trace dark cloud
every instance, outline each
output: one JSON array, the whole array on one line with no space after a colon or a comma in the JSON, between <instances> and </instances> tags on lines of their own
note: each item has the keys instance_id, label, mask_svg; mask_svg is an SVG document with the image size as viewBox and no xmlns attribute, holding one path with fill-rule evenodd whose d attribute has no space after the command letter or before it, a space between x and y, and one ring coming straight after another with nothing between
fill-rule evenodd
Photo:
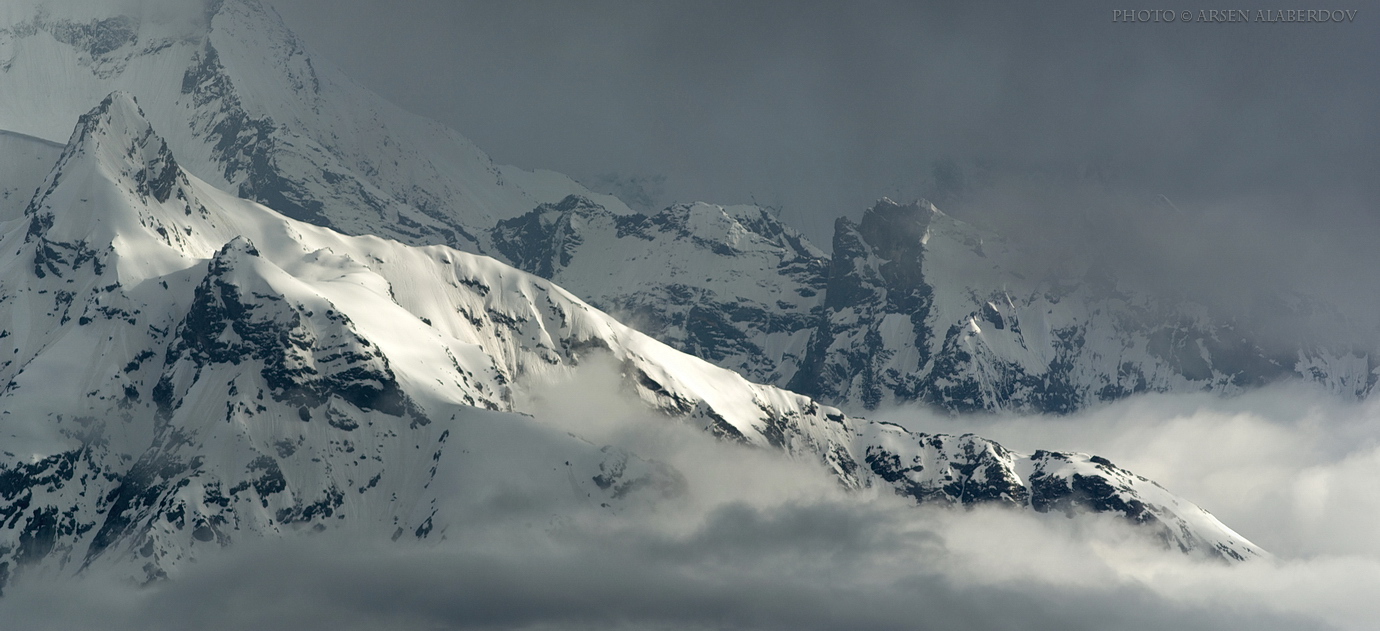
<instances>
[{"instance_id":1,"label":"dark cloud","mask_svg":"<svg viewBox=\"0 0 1380 631\"><path fill-rule=\"evenodd\" d=\"M1023 238L1038 254L1027 265L1047 268L1091 248L1107 268L1150 288L1214 303L1236 316L1256 309L1261 290L1303 290L1335 302L1356 321L1362 339L1374 342L1380 305L1367 271L1380 264L1374 244L1380 237L1380 127L1380 19L1359 6L1356 21L1344 24L1114 24L1111 6L1101 2L1037 3L805 2L585 2L459 3L428 0L382 4L358 0L272 0L290 24L345 71L404 107L454 126L503 162L562 171L593 185L658 178L657 202L701 200L782 205L784 216L826 247L834 217L857 214L878 197L931 197L956 216Z\"/></svg>"},{"instance_id":2,"label":"dark cloud","mask_svg":"<svg viewBox=\"0 0 1380 631\"><path fill-rule=\"evenodd\" d=\"M827 504L770 508L731 505L707 516L706 524L683 538L638 527L515 537L474 531L426 550L404 545L385 546L340 536L270 542L249 542L189 567L175 580L140 589L90 576L71 583L23 583L0 603L0 616L27 629L103 628L110 629L612 629L1108 629L1326 629L1318 619L1261 608L1183 602L1130 582L1061 584L1043 580L968 582L946 574L944 554L919 557L895 542L906 537L896 513Z\"/></svg>"}]
</instances>

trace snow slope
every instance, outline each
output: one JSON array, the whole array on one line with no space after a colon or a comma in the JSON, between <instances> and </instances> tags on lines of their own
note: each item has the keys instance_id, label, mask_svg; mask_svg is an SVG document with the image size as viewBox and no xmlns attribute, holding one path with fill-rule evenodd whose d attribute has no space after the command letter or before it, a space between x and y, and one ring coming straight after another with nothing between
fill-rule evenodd
<instances>
[{"instance_id":1,"label":"snow slope","mask_svg":"<svg viewBox=\"0 0 1380 631\"><path fill-rule=\"evenodd\" d=\"M0 181L0 221L6 221L19 217L61 152L63 145L13 132L0 131L0 172L6 175Z\"/></svg>"},{"instance_id":2,"label":"snow slope","mask_svg":"<svg viewBox=\"0 0 1380 631\"><path fill-rule=\"evenodd\" d=\"M227 194L184 171L131 96L117 91L84 116L23 215L0 224L0 568L2 579L30 572L72 573L96 564L120 568L145 581L171 574L207 546L221 547L239 539L351 526L394 539L439 536L454 522L457 496L475 497L508 484L515 466L526 485L612 508L634 496L675 497L677 472L524 415L514 385L567 371L594 356L619 365L622 387L651 409L728 441L778 451L829 470L845 488L888 487L919 502L997 502L1040 511L1111 511L1147 527L1173 548L1217 558L1246 559L1263 553L1202 510L1096 457L1078 454L1013 454L982 438L919 434L850 417L800 395L751 382L627 328L553 284L490 259L441 246L415 247L372 236L348 237Z\"/></svg>"}]
</instances>

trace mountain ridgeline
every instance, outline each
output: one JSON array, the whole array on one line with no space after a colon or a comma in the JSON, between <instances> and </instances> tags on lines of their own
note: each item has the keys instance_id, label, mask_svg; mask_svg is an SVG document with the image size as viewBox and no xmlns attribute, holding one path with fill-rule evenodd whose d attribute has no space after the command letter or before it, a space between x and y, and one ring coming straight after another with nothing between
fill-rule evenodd
<instances>
[{"instance_id":1,"label":"mountain ridgeline","mask_svg":"<svg viewBox=\"0 0 1380 631\"><path fill-rule=\"evenodd\" d=\"M859 410L915 401L953 411L998 410L1063 413L1142 392L1212 391L1226 394L1281 379L1300 378L1346 396L1367 396L1380 376L1373 350L1304 344L1282 349L1268 343L1251 323L1168 297L1140 292L1086 265L1055 277L1026 278L1017 245L953 219L924 202L905 205L883 200L860 218L837 222L830 254L815 246L768 211L757 207L682 203L652 214L636 214L612 196L596 194L563 176L496 165L472 143L450 129L401 111L315 57L272 11L256 0L189 2L183 19L104 12L77 1L17 0L0 32L0 139L9 152L8 169L29 182L0 190L12 215L46 171L35 170L65 140L73 120L114 90L136 97L186 171L218 188L267 205L288 216L348 234L382 236L413 245L441 244L497 258L555 282L666 343L749 377ZM1294 319L1321 331L1337 325L1300 296L1280 295L1275 302Z\"/></svg>"},{"instance_id":2,"label":"mountain ridgeline","mask_svg":"<svg viewBox=\"0 0 1380 631\"><path fill-rule=\"evenodd\" d=\"M1143 528L1173 550L1233 562L1259 557L1263 552L1201 509L1097 456L1042 451L1020 455L977 436L930 435L852 417L793 392L750 382L738 374L673 349L616 321L552 283L484 257L440 246L415 247L376 237L343 235L225 193L186 172L130 95L115 92L83 117L23 214L0 228L0 438L0 584L33 571L75 573L97 565L145 582L170 577L203 553L247 538L340 529L422 541L446 532L491 491L520 482L613 512L629 502L673 500L685 486L678 471L615 445L588 442L556 419L534 419L520 390L597 360L617 367L618 390L643 406L653 422L679 422L722 440L821 467L844 489L887 488L920 504L993 504L1040 512L1109 512ZM685 225L623 218L628 233L690 229ZM738 237L737 222L718 221Z\"/></svg>"},{"instance_id":3,"label":"mountain ridgeline","mask_svg":"<svg viewBox=\"0 0 1380 631\"><path fill-rule=\"evenodd\" d=\"M830 257L763 209L750 206L677 205L650 216L619 216L586 199L571 197L498 224L490 233L497 251L516 266L551 279L668 344L760 380L840 405L871 409L885 404L924 403L955 412L999 410L1061 414L1139 393L1206 391L1228 394L1286 379L1310 380L1338 394L1363 398L1374 390L1380 371L1373 352L1364 349L1299 346L1279 352L1242 321L1214 316L1203 306L1136 291L1090 272L1074 277L1026 278L1015 245L950 217L925 201L905 205L883 199L857 221L837 220Z\"/></svg>"}]
</instances>

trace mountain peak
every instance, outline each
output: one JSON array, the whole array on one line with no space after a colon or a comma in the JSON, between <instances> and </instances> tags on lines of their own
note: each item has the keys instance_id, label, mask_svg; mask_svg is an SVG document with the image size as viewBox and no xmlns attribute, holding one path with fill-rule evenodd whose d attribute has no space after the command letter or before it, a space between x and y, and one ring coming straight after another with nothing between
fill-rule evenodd
<instances>
[{"instance_id":1,"label":"mountain peak","mask_svg":"<svg viewBox=\"0 0 1380 631\"><path fill-rule=\"evenodd\" d=\"M174 157L167 143L153 128L135 98L127 92L114 91L80 118L65 148L25 211L30 220L25 242L36 242L35 266L59 277L66 277L61 268L78 266L81 260L100 260L112 248L140 254L123 258L120 279L129 280L184 267L188 258L206 258L228 238L211 223L201 197ZM70 249L70 256L57 255Z\"/></svg>"},{"instance_id":2,"label":"mountain peak","mask_svg":"<svg viewBox=\"0 0 1380 631\"><path fill-rule=\"evenodd\" d=\"M920 200L904 205L887 198L882 198L871 208L865 211L858 228L870 244L883 252L890 252L900 249L907 249L919 244L929 225L930 221L938 211L928 201ZM884 255L883 258L892 258Z\"/></svg>"},{"instance_id":3,"label":"mountain peak","mask_svg":"<svg viewBox=\"0 0 1380 631\"><path fill-rule=\"evenodd\" d=\"M80 117L66 148L56 167L49 177L47 192L35 199L31 210L36 210L63 174L69 171L80 156L87 156L110 175L129 176L135 192L143 198L151 197L165 203L172 194L180 173L178 165L163 138L156 134L133 96L124 90L111 93L90 111Z\"/></svg>"},{"instance_id":4,"label":"mountain peak","mask_svg":"<svg viewBox=\"0 0 1380 631\"><path fill-rule=\"evenodd\" d=\"M500 166L458 133L388 103L316 56L283 22L270 3L259 0L123 0L95 3L78 0L13 0L0 9L0 128L53 141L67 141L73 121L118 88L134 95L187 174L234 195L268 205L289 216L352 234L376 234L416 245L446 244L482 253L490 247L477 237L499 219L517 217L544 203L558 202L571 194L584 195L619 215L632 212L614 197L595 194L562 175ZM137 114L140 108L115 107L113 111Z\"/></svg>"},{"instance_id":5,"label":"mountain peak","mask_svg":"<svg viewBox=\"0 0 1380 631\"><path fill-rule=\"evenodd\" d=\"M240 255L245 256L258 257L262 255L249 238L242 235L237 235L225 244L217 253L216 258L222 258Z\"/></svg>"},{"instance_id":6,"label":"mountain peak","mask_svg":"<svg viewBox=\"0 0 1380 631\"><path fill-rule=\"evenodd\" d=\"M97 131L111 126L132 121L138 121L143 122L143 126L148 127L143 110L139 106L135 97L127 91L121 90L116 90L107 95L102 101L86 114L80 117L74 135L84 137L93 131Z\"/></svg>"},{"instance_id":7,"label":"mountain peak","mask_svg":"<svg viewBox=\"0 0 1380 631\"><path fill-rule=\"evenodd\" d=\"M90 111L80 117L60 158L25 211L31 217L52 216L56 209L70 208L74 211L63 211L63 216L76 214L92 219L94 213L108 214L117 199L106 195L93 197L93 192L88 190L97 179L113 183L127 195L132 195L143 201L168 202L179 184L186 186L187 181L163 138L156 134L133 96L126 92L117 91L111 93ZM85 210L75 212L75 206ZM63 186L70 181L74 186ZM88 176L98 174L95 180Z\"/></svg>"}]
</instances>

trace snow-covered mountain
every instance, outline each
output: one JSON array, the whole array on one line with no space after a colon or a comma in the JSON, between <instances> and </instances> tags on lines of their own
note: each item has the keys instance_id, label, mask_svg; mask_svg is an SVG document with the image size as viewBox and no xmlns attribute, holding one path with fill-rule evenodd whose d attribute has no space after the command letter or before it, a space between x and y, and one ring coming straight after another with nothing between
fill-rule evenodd
<instances>
[{"instance_id":1,"label":"snow-covered mountain","mask_svg":"<svg viewBox=\"0 0 1380 631\"><path fill-rule=\"evenodd\" d=\"M129 94L115 92L83 117L22 215L0 224L0 553L0 578L35 572L71 573L96 565L123 569L144 580L172 573L200 550L243 539L350 526L384 537L426 539L452 525L455 494L482 493L515 467L539 487L568 489L611 511L631 496L674 497L680 482L675 470L615 447L590 443L561 425L526 416L513 388L600 356L618 366L623 389L670 422L687 423L728 441L776 451L828 469L844 488L888 487L919 502L997 503L1043 511L1117 512L1185 552L1239 561L1262 552L1201 509L1095 456L1041 452L1023 456L975 436L926 435L850 417L801 395L752 383L735 373L684 354L623 325L552 283L490 259L441 246L415 247L372 236L349 236L293 219L218 189L185 171Z\"/></svg>"},{"instance_id":2,"label":"snow-covered mountain","mask_svg":"<svg viewBox=\"0 0 1380 631\"><path fill-rule=\"evenodd\" d=\"M681 204L651 216L619 216L586 199L572 197L498 224L491 234L497 250L520 268L549 278L673 346L761 380L836 404L861 408L918 401L954 411L1007 410L1064 413L1142 392L1203 391L1230 393L1288 378L1309 380L1343 396L1364 397L1374 390L1380 371L1373 350L1303 345L1279 351L1245 321L1221 319L1203 306L1138 291L1092 269L1049 279L1024 276L1017 245L945 215L929 203L900 204L883 199L858 221L838 220L830 257L760 208ZM1319 326L1337 326L1319 309Z\"/></svg>"},{"instance_id":3,"label":"snow-covered mountain","mask_svg":"<svg viewBox=\"0 0 1380 631\"><path fill-rule=\"evenodd\" d=\"M0 157L9 175L0 194L0 218L19 213L77 116L114 89L135 95L185 169L215 187L266 204L291 217L348 234L379 235L415 245L441 244L496 257L555 282L663 342L759 381L802 392L834 404L862 408L917 400L952 410L1069 411L1139 392L1206 390L1227 393L1285 378L1303 378L1350 396L1367 396L1380 376L1373 348L1298 347L1282 350L1264 343L1248 323L1214 317L1199 306L1145 294L1092 272L1057 278L1027 278L1007 243L922 204L878 203L857 222L839 221L829 256L762 208L682 204L651 215L634 214L614 197L594 194L561 175L499 166L453 130L400 111L318 59L257 0L208 0L203 3L143 1L127 7L69 0L14 0L0 12Z\"/></svg>"},{"instance_id":4,"label":"snow-covered mountain","mask_svg":"<svg viewBox=\"0 0 1380 631\"><path fill-rule=\"evenodd\" d=\"M476 236L496 222L572 194L591 196L606 206L629 212L616 198L593 194L562 175L498 166L468 140L444 126L398 109L314 56L271 10L255 0L201 0L171 2L97 3L74 0L13 0L0 5L0 129L62 143L76 118L114 89L136 96L187 170L219 188L271 206L289 216L351 234L376 234L415 244L442 244L483 252Z\"/></svg>"}]
</instances>

